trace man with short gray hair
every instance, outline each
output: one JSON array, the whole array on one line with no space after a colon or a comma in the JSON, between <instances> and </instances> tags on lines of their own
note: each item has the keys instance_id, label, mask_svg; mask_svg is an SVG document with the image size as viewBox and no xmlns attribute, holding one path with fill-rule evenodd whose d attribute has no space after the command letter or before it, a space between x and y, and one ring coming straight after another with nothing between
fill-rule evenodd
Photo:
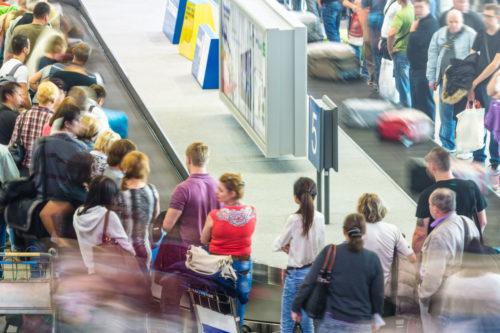
<instances>
[{"instance_id":1,"label":"man with short gray hair","mask_svg":"<svg viewBox=\"0 0 500 333\"><path fill-rule=\"evenodd\" d=\"M458 271L461 266L464 249L471 240L479 237L479 231L471 219L456 214L456 193L448 188L436 188L429 197L429 208L434 221L431 226L435 228L427 237L422 248L422 261L420 273L421 283L418 289L422 323L424 332L437 332L441 329L438 317L441 311L439 304L443 296L440 292L440 288L448 277Z\"/></svg>"}]
</instances>

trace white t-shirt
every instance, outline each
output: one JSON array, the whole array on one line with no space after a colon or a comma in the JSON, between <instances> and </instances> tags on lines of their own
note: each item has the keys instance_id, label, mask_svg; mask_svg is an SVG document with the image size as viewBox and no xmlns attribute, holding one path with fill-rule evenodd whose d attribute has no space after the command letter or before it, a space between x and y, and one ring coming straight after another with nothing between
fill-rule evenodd
<instances>
[{"instance_id":1,"label":"white t-shirt","mask_svg":"<svg viewBox=\"0 0 500 333\"><path fill-rule=\"evenodd\" d=\"M28 70L26 66L22 64L16 71L13 75L17 83L28 83L29 77ZM10 73L10 72L17 64L22 63L21 61L17 59L11 58L9 61L5 62L1 68L0 69L0 76L5 76Z\"/></svg>"},{"instance_id":2,"label":"white t-shirt","mask_svg":"<svg viewBox=\"0 0 500 333\"><path fill-rule=\"evenodd\" d=\"M312 263L319 252L323 249L325 240L325 226L324 217L322 213L315 211L312 225L307 236L302 235L303 230L301 214L293 214L289 216L281 233L275 240L272 247L275 252L279 251L288 244L290 245L288 256L288 266L295 267L300 267Z\"/></svg>"},{"instance_id":3,"label":"white t-shirt","mask_svg":"<svg viewBox=\"0 0 500 333\"><path fill-rule=\"evenodd\" d=\"M398 252L405 256L412 255L413 251L398 228L394 225L388 223L382 222L370 223L366 223L366 232L363 237L364 243L364 248L365 248L374 252L378 255L384 272L384 286L388 281L390 276L392 263L393 262L394 248L397 248Z\"/></svg>"},{"instance_id":4,"label":"white t-shirt","mask_svg":"<svg viewBox=\"0 0 500 333\"><path fill-rule=\"evenodd\" d=\"M387 0L386 4L384 8L384 14L385 12L383 23L381 30L381 37L383 38L387 38L388 36L389 31L392 25L396 14L400 11L402 7L395 0L392 4L392 0Z\"/></svg>"}]
</instances>

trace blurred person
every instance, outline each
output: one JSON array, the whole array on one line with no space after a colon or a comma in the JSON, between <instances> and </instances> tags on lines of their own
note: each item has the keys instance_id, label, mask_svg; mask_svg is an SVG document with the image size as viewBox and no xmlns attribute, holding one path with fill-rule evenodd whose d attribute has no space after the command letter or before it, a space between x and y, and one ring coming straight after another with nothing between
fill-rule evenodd
<instances>
[{"instance_id":1,"label":"blurred person","mask_svg":"<svg viewBox=\"0 0 500 333\"><path fill-rule=\"evenodd\" d=\"M45 2L38 2L35 6L33 10L33 18L32 23L20 25L15 28L12 33L12 39L17 35L26 35L30 42L30 50L33 50L35 48L40 36L45 32L51 29L48 25L50 16L50 5ZM12 44L7 44L7 48L6 59L10 59L15 53ZM28 61L31 55L30 51L26 56L26 62Z\"/></svg>"},{"instance_id":2,"label":"blurred person","mask_svg":"<svg viewBox=\"0 0 500 333\"><path fill-rule=\"evenodd\" d=\"M378 195L371 193L365 193L358 199L357 212L363 215L366 222L366 232L363 236L364 248L375 252L380 260L383 269L384 277L384 294L387 298L391 296L391 289L390 282L391 270L395 249L399 253L408 258L409 261L413 263L417 260L416 256L399 229L395 225L388 223L382 221L387 213L387 209Z\"/></svg>"},{"instance_id":3,"label":"blurred person","mask_svg":"<svg viewBox=\"0 0 500 333\"><path fill-rule=\"evenodd\" d=\"M452 58L464 59L469 53L472 47L476 34L473 29L463 24L463 17L461 12L455 9L451 9L447 15L447 26L441 28L434 33L429 45L426 75L431 90L435 91L439 85L439 96L441 96L443 87L442 82L444 73ZM439 138L442 146L450 152L454 152L456 148L455 141L455 122L453 119L454 106L451 104L444 103L439 97L439 110L441 123L439 133Z\"/></svg>"},{"instance_id":4,"label":"blurred person","mask_svg":"<svg viewBox=\"0 0 500 333\"><path fill-rule=\"evenodd\" d=\"M73 218L73 224L78 240L80 251L89 274L94 274L94 265L92 248L102 243L103 229L106 217L108 218L107 235L109 238L113 239L125 250L135 256L135 251L123 227L119 217L115 210L119 195L119 190L114 181L108 177L102 176L98 176L91 181L89 188L89 193L84 204L75 211Z\"/></svg>"},{"instance_id":5,"label":"blurred person","mask_svg":"<svg viewBox=\"0 0 500 333\"><path fill-rule=\"evenodd\" d=\"M100 124L98 120L94 117L87 115L81 117L80 123L80 127L78 131L77 138L84 143L87 147L89 151L94 150L94 144L98 134L100 130Z\"/></svg>"},{"instance_id":6,"label":"blurred person","mask_svg":"<svg viewBox=\"0 0 500 333\"><path fill-rule=\"evenodd\" d=\"M21 143L25 150L25 155L20 172L24 175L27 175L30 167L34 146L37 139L42 136L44 124L47 124L54 113L54 107L59 99L60 93L58 88L51 82L45 82L39 86L39 105L33 105L31 109L21 114L17 120L9 144L9 146L20 140ZM19 129L21 129L20 138L18 138Z\"/></svg>"},{"instance_id":7,"label":"blurred person","mask_svg":"<svg viewBox=\"0 0 500 333\"><path fill-rule=\"evenodd\" d=\"M340 1L336 0L319 0L318 3L321 11L321 15L323 19L323 23L327 39L333 42L340 42L340 34L339 30L342 13L342 6Z\"/></svg>"},{"instance_id":8,"label":"blurred person","mask_svg":"<svg viewBox=\"0 0 500 333\"><path fill-rule=\"evenodd\" d=\"M313 38L316 40L323 40L324 38L322 31L321 25L320 10L320 5L321 3L316 0L305 0L306 5L306 9L309 13L310 12L316 16L316 22L315 31L317 35Z\"/></svg>"},{"instance_id":9,"label":"blurred person","mask_svg":"<svg viewBox=\"0 0 500 333\"><path fill-rule=\"evenodd\" d=\"M190 175L187 179L176 186L172 195L169 207L163 221L163 228L167 233L160 246L155 264L155 269L163 272L167 271L168 267L174 263L186 260L186 253L190 245L201 245L200 237L209 212L215 209L222 208L222 204L217 201L216 193L217 189L217 181L209 174L207 170L210 154L209 147L205 144L201 142L194 142L187 147L185 152L186 160L186 165Z\"/></svg>"},{"instance_id":10,"label":"blurred person","mask_svg":"<svg viewBox=\"0 0 500 333\"><path fill-rule=\"evenodd\" d=\"M94 149L90 152L94 158L94 162L92 166L92 179L99 175L102 175L107 166L107 160L110 149L113 143L121 139L120 135L116 133L109 129L107 129L100 132L96 140L94 145Z\"/></svg>"},{"instance_id":11,"label":"blurred person","mask_svg":"<svg viewBox=\"0 0 500 333\"><path fill-rule=\"evenodd\" d=\"M237 295L238 313L240 320L240 325L243 326L244 320L245 307L251 290L253 273L251 255L252 236L255 230L256 222L256 212L255 207L241 203L244 193L244 183L240 174L226 173L219 178L219 182L216 193L217 200L224 204L224 208L217 209L213 210L209 213L201 234L201 243L208 245L210 253L221 255L231 255L233 261L232 265L237 274L236 287ZM219 284L234 286L232 282L218 277Z\"/></svg>"},{"instance_id":12,"label":"blurred person","mask_svg":"<svg viewBox=\"0 0 500 333\"><path fill-rule=\"evenodd\" d=\"M113 143L109 149L108 154L107 163L108 165L106 169L104 170L103 175L110 178L114 180L117 186L121 187L121 184L123 176L123 172L121 167L121 163L125 155L129 154L128 153L137 149L136 145L131 141L127 139L120 139Z\"/></svg>"},{"instance_id":13,"label":"blurred person","mask_svg":"<svg viewBox=\"0 0 500 333\"><path fill-rule=\"evenodd\" d=\"M363 215L355 213L347 216L344 221L343 232L346 241L336 247L336 254L331 277L331 281L328 286L328 296L326 302L326 312L317 329L317 333L336 332L372 332L372 318L382 315L384 294L383 279L383 271L379 259L375 253L363 247L363 236L366 230L366 226ZM302 318L300 312L305 301L312 291L328 252L329 246L327 246L317 256L310 270L299 289L298 293L292 304L292 317L294 321L301 322Z\"/></svg>"},{"instance_id":14,"label":"blurred person","mask_svg":"<svg viewBox=\"0 0 500 333\"><path fill-rule=\"evenodd\" d=\"M0 144L5 145L9 144L10 138L12 137L16 122L19 115L17 111L21 106L23 102L23 95L21 86L15 82L8 82L0 88L1 99L0 112Z\"/></svg>"},{"instance_id":15,"label":"blurred person","mask_svg":"<svg viewBox=\"0 0 500 333\"><path fill-rule=\"evenodd\" d=\"M30 51L30 41L26 35L16 35L12 40L11 44L13 49L13 54L12 58L5 62L3 64L0 69L0 77L5 77L15 69L15 70L12 74L14 78L15 82L19 84L23 93L23 108L29 109L31 106L30 96L28 90L28 79L29 79L27 67L24 65L27 55Z\"/></svg>"},{"instance_id":16,"label":"blurred person","mask_svg":"<svg viewBox=\"0 0 500 333\"><path fill-rule=\"evenodd\" d=\"M361 47L363 43L362 30L362 25L360 17L361 5L361 0L343 0L342 5L347 8L348 14L348 24L347 28L348 34L348 42L350 46L354 49L358 58L360 65L362 65L361 52ZM351 34L353 28L356 33L361 31L361 37L356 36Z\"/></svg>"},{"instance_id":17,"label":"blurred person","mask_svg":"<svg viewBox=\"0 0 500 333\"><path fill-rule=\"evenodd\" d=\"M67 45L62 35L58 34L54 34L50 36L45 47L45 52L43 56L39 59L37 67L37 71L39 71L46 66L54 64L61 61L61 55L66 51Z\"/></svg>"},{"instance_id":18,"label":"blurred person","mask_svg":"<svg viewBox=\"0 0 500 333\"><path fill-rule=\"evenodd\" d=\"M483 32L485 29L484 23L479 14L474 11L470 9L470 0L453 0L453 7L447 11L443 12L439 18L439 23L441 27L447 26L447 16L449 12L453 10L457 10L461 12L463 16L463 20L464 24L471 28L477 33Z\"/></svg>"},{"instance_id":19,"label":"blurred person","mask_svg":"<svg viewBox=\"0 0 500 333\"><path fill-rule=\"evenodd\" d=\"M411 98L409 75L409 71L410 67L407 55L407 48L410 29L415 17L413 5L407 0L398 0L398 2L402 8L395 16L387 37L387 42L388 52L394 63L394 73L396 88L398 90L400 103L403 107L411 107L412 103Z\"/></svg>"},{"instance_id":20,"label":"blurred person","mask_svg":"<svg viewBox=\"0 0 500 333\"><path fill-rule=\"evenodd\" d=\"M75 138L78 132L80 117L80 110L73 105L69 105L61 114L62 123L61 128L49 136L37 139L35 143L32 159L30 166L30 173L34 175L35 185L38 192L38 198L44 198L44 183L46 183L46 199L50 200L55 199L59 196L64 193L69 177L66 166L73 153L80 151L87 151L85 144Z\"/></svg>"},{"instance_id":21,"label":"blurred person","mask_svg":"<svg viewBox=\"0 0 500 333\"><path fill-rule=\"evenodd\" d=\"M105 89L102 85L94 84L89 87L95 93L90 95L87 101L89 106L87 111L101 121L102 130L109 128L109 122L107 117L105 113L102 108L105 99L107 94Z\"/></svg>"},{"instance_id":22,"label":"blurred person","mask_svg":"<svg viewBox=\"0 0 500 333\"><path fill-rule=\"evenodd\" d=\"M444 297L441 307L441 321L444 328L444 332L455 333L478 332L496 332L500 327L500 272L497 259L485 252L479 241L474 240L469 243L466 251L463 255L462 264L459 271L454 274L450 275L443 285L442 290Z\"/></svg>"},{"instance_id":23,"label":"blurred person","mask_svg":"<svg viewBox=\"0 0 500 333\"><path fill-rule=\"evenodd\" d=\"M71 247L69 240L76 240L76 234L73 225L73 215L77 207L81 206L86 200L88 191L87 189L91 179L91 171L93 160L92 155L86 151L73 153L67 163L67 171L69 178L65 185L64 190L59 193L51 200L46 204L40 213L40 217L46 230L51 236L51 240L59 246L66 247Z\"/></svg>"},{"instance_id":24,"label":"blurred person","mask_svg":"<svg viewBox=\"0 0 500 333\"><path fill-rule=\"evenodd\" d=\"M486 211L487 204L477 185L471 181L454 178L451 169L451 158L449 153L443 147L435 147L424 157L427 164L427 174L437 182L427 188L420 194L417 205L416 213L417 221L412 242L412 248L418 255L426 238L434 228L433 224L434 218L431 213L428 201L431 194L436 188L447 188L453 190L456 195L456 200L457 214L472 218L477 215L478 222L483 232L487 224Z\"/></svg>"},{"instance_id":25,"label":"blurred person","mask_svg":"<svg viewBox=\"0 0 500 333\"><path fill-rule=\"evenodd\" d=\"M458 215L456 211L456 197L455 192L447 188L437 188L431 194L428 200L429 208L434 221L431 225L435 228L426 239L422 248L422 262L420 271L421 283L418 289L421 317L424 332L439 332L443 329L439 319L441 312L441 302L447 296L442 294L441 288L449 276L457 272L461 267L464 250L469 242L473 239L479 239L480 234L473 221L466 217ZM467 236L464 228L468 229Z\"/></svg>"},{"instance_id":26,"label":"blurred person","mask_svg":"<svg viewBox=\"0 0 500 333\"><path fill-rule=\"evenodd\" d=\"M82 111L82 115L88 115L93 117L97 119L99 123L101 129L105 129L109 128L109 124L108 119L106 115L99 105L93 102L97 100L97 95L96 90L98 90L102 95L104 88L98 85L92 85L101 87L103 89L97 88L95 90L88 87L82 86L73 86L67 95L76 99ZM101 96L101 100L103 103L103 99Z\"/></svg>"},{"instance_id":27,"label":"blurred person","mask_svg":"<svg viewBox=\"0 0 500 333\"><path fill-rule=\"evenodd\" d=\"M383 11L387 0L362 0L362 8L366 18L366 22L363 28L369 30L368 33L364 39L369 41L370 54L373 65L373 79L375 82L375 87L378 82L380 70L381 60L382 59L378 44L381 34L381 29L383 24L384 16ZM366 44L365 44L363 49L367 50ZM364 29L363 31L365 35Z\"/></svg>"},{"instance_id":28,"label":"blurred person","mask_svg":"<svg viewBox=\"0 0 500 333\"><path fill-rule=\"evenodd\" d=\"M412 25L410 31L407 49L407 55L410 66L410 89L411 93L412 107L423 112L435 122L435 103L432 91L429 86L429 82L426 76L426 72L428 57L428 50L433 35L439 28L439 24L430 11L430 5L429 0L415 0L414 5L415 15L417 19Z\"/></svg>"},{"instance_id":29,"label":"blurred person","mask_svg":"<svg viewBox=\"0 0 500 333\"><path fill-rule=\"evenodd\" d=\"M90 86L97 83L97 80L94 74L90 73L86 70L85 66L92 52L92 48L86 42L81 42L74 48L73 53L73 59L71 63L64 67L64 69L57 71L53 74L50 75L50 77L60 78L65 82L69 91L74 86Z\"/></svg>"},{"instance_id":30,"label":"blurred person","mask_svg":"<svg viewBox=\"0 0 500 333\"><path fill-rule=\"evenodd\" d=\"M281 333L293 332L294 326L294 322L291 317L291 306L300 285L309 271L315 258L324 246L325 238L325 226L323 214L315 210L314 201L317 192L315 183L312 179L305 177L301 177L295 183L293 188L294 196L294 200L299 206L297 212L289 216L285 225L281 233L275 240L273 244L273 251L283 251L288 254L288 264L286 270L286 277L283 291L281 313ZM302 320L301 324L303 332L314 332L313 320L308 317L306 313L302 311Z\"/></svg>"},{"instance_id":31,"label":"blurred person","mask_svg":"<svg viewBox=\"0 0 500 333\"><path fill-rule=\"evenodd\" d=\"M483 18L486 29L485 31L477 34L472 47L471 53L478 53L478 58L477 73L479 74L474 80L471 88L467 97L458 108L458 110L464 110L466 101L471 101L478 100L487 113L489 109L491 100L487 93L487 86L493 74L500 67L500 27L499 23L500 15L500 7L497 3L485 5L483 14ZM498 168L500 163L499 150L498 142L490 131L489 151L490 155L490 171L498 177L499 172ZM487 135L485 134L484 141L485 145L480 149L473 152L473 160L480 163L484 163L487 157L485 152Z\"/></svg>"},{"instance_id":32,"label":"blurred person","mask_svg":"<svg viewBox=\"0 0 500 333\"><path fill-rule=\"evenodd\" d=\"M53 113L48 122L47 121L43 127L42 132L42 136L47 136L53 133L61 128L62 122L61 114L62 114L64 110L77 108L76 109L80 110L79 106L77 105L75 100L71 97L64 97Z\"/></svg>"},{"instance_id":33,"label":"blurred person","mask_svg":"<svg viewBox=\"0 0 500 333\"><path fill-rule=\"evenodd\" d=\"M159 195L154 185L146 183L150 171L149 160L144 153L137 151L132 151L125 155L121 162L121 166L124 176L121 183L120 202L120 217L126 233L133 245L137 257L142 260L148 269L151 267L152 253L150 238L150 228L151 222L159 215Z\"/></svg>"}]
</instances>

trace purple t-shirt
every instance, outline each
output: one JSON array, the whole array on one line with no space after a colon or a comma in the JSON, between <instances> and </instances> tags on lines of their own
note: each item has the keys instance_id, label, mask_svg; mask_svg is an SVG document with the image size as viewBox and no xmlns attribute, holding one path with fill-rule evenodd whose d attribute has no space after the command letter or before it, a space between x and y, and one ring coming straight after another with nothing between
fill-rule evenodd
<instances>
[{"instance_id":1,"label":"purple t-shirt","mask_svg":"<svg viewBox=\"0 0 500 333\"><path fill-rule=\"evenodd\" d=\"M214 209L222 208L222 204L217 201L216 197L217 181L208 174L193 174L183 182L176 186L169 207L183 212L176 224L178 228L183 245L189 246L190 244L201 245L200 238L202 230L209 212Z\"/></svg>"}]
</instances>

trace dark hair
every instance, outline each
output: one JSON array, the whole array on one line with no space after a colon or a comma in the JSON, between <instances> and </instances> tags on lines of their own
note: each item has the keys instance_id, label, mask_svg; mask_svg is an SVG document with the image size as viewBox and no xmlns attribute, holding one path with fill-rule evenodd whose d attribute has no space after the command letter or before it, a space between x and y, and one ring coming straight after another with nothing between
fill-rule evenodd
<instances>
[{"instance_id":1,"label":"dark hair","mask_svg":"<svg viewBox=\"0 0 500 333\"><path fill-rule=\"evenodd\" d=\"M88 44L84 42L81 42L75 46L73 50L73 54L75 59L82 62L86 62L90 56L92 51L92 48Z\"/></svg>"},{"instance_id":2,"label":"dark hair","mask_svg":"<svg viewBox=\"0 0 500 333\"><path fill-rule=\"evenodd\" d=\"M82 185L85 183L89 183L91 179L92 165L94 161L93 156L89 152L85 151L80 151L72 154L68 161L66 166L69 177L71 181L77 184Z\"/></svg>"},{"instance_id":3,"label":"dark hair","mask_svg":"<svg viewBox=\"0 0 500 333\"><path fill-rule=\"evenodd\" d=\"M58 88L66 93L67 93L68 89L66 88L68 87L66 83L61 79L59 78L53 77L49 79L49 81L55 84Z\"/></svg>"},{"instance_id":4,"label":"dark hair","mask_svg":"<svg viewBox=\"0 0 500 333\"><path fill-rule=\"evenodd\" d=\"M120 139L113 143L109 150L108 157L107 161L109 166L113 167L115 166L119 166L124 156L128 154L128 153L137 149L136 145L130 140L126 139Z\"/></svg>"},{"instance_id":5,"label":"dark hair","mask_svg":"<svg viewBox=\"0 0 500 333\"><path fill-rule=\"evenodd\" d=\"M96 84L92 84L90 87L95 93L96 102L99 99L104 99L106 96L106 91L104 87L100 85Z\"/></svg>"},{"instance_id":6,"label":"dark hair","mask_svg":"<svg viewBox=\"0 0 500 333\"><path fill-rule=\"evenodd\" d=\"M85 214L88 210L96 206L102 205L110 209L115 203L119 193L119 190L115 182L110 178L105 176L99 175L94 178L91 182L89 186L89 191L82 210L76 214L80 215Z\"/></svg>"},{"instance_id":7,"label":"dark hair","mask_svg":"<svg viewBox=\"0 0 500 333\"><path fill-rule=\"evenodd\" d=\"M436 147L432 149L431 150L424 158L427 163L433 163L439 171L444 172L448 171L450 170L451 164L450 153L444 148L440 147Z\"/></svg>"},{"instance_id":8,"label":"dark hair","mask_svg":"<svg viewBox=\"0 0 500 333\"><path fill-rule=\"evenodd\" d=\"M363 242L362 235L364 234L366 226L364 216L358 213L354 213L349 215L345 218L343 228L349 237L348 248L350 251L357 252L361 251L363 247Z\"/></svg>"},{"instance_id":9,"label":"dark hair","mask_svg":"<svg viewBox=\"0 0 500 333\"><path fill-rule=\"evenodd\" d=\"M428 5L430 5L430 1L428 0L414 0L415 4L417 2L422 2Z\"/></svg>"},{"instance_id":10,"label":"dark hair","mask_svg":"<svg viewBox=\"0 0 500 333\"><path fill-rule=\"evenodd\" d=\"M61 126L61 130L65 128L65 123L67 122L71 122L80 117L80 109L77 107L73 105L69 105L68 107L60 112L60 118L62 118Z\"/></svg>"},{"instance_id":11,"label":"dark hair","mask_svg":"<svg viewBox=\"0 0 500 333\"><path fill-rule=\"evenodd\" d=\"M80 110L74 99L71 97L65 97L55 110L54 114L52 116L49 120L49 126L53 126L54 121L59 118L60 118L62 114L68 110Z\"/></svg>"},{"instance_id":12,"label":"dark hair","mask_svg":"<svg viewBox=\"0 0 500 333\"><path fill-rule=\"evenodd\" d=\"M293 190L296 197L300 202L300 206L296 213L302 216L302 222L303 230L302 235L307 236L309 231L312 226L314 217L314 199L317 193L316 189L316 185L312 179L305 177L300 177L294 184Z\"/></svg>"},{"instance_id":13,"label":"dark hair","mask_svg":"<svg viewBox=\"0 0 500 333\"><path fill-rule=\"evenodd\" d=\"M22 52L24 48L29 46L29 40L27 36L23 34L18 34L13 37L11 41L12 50L14 55L20 55Z\"/></svg>"},{"instance_id":14,"label":"dark hair","mask_svg":"<svg viewBox=\"0 0 500 333\"><path fill-rule=\"evenodd\" d=\"M35 6L33 12L33 17L38 19L42 19L47 15L49 14L50 16L50 6L45 2L38 2Z\"/></svg>"},{"instance_id":15,"label":"dark hair","mask_svg":"<svg viewBox=\"0 0 500 333\"><path fill-rule=\"evenodd\" d=\"M10 81L10 82L5 83L1 88L1 102L3 103L7 102L7 95L13 95L16 89L20 89L21 87L18 83Z\"/></svg>"},{"instance_id":16,"label":"dark hair","mask_svg":"<svg viewBox=\"0 0 500 333\"><path fill-rule=\"evenodd\" d=\"M483 10L486 11L486 10L490 11L494 11L496 16L499 16L500 14L500 5L499 5L496 3L489 3L485 5Z\"/></svg>"}]
</instances>

